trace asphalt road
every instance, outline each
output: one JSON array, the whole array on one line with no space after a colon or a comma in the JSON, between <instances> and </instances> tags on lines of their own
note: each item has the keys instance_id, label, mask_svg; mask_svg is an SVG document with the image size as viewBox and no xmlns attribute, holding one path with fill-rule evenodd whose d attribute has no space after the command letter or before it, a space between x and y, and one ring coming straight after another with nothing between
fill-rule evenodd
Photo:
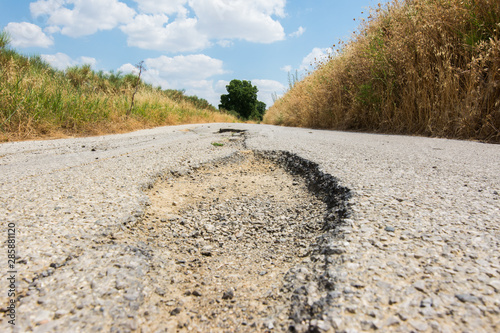
<instances>
[{"instance_id":1,"label":"asphalt road","mask_svg":"<svg viewBox=\"0 0 500 333\"><path fill-rule=\"evenodd\" d=\"M143 305L149 291L143 282L148 274L148 257L138 258L133 250L103 245L126 227L132 228L148 208L149 200L144 191L173 170L182 171L231 154L239 150L263 150L286 151L317 163L322 171L338 178L341 184L352 191L351 214L338 234L337 252L330 260L336 267L329 275L335 285L333 294L322 295L320 291L307 300L312 303L327 299L322 311L303 325L303 329L313 327L323 331L353 331L450 332L461 331L494 332L500 329L500 146L475 142L403 136L351 133L243 124L211 124L165 127L125 134L98 137L9 143L0 144L0 218L4 245L0 259L0 307L3 311L0 331L94 331L98 329L121 331L145 331L149 320ZM129 287L140 291L128 298L127 286L115 286L118 275L133 275ZM219 133L220 128L246 129L243 143L236 143L232 132ZM16 263L9 262L8 249L15 250ZM16 296L15 309L9 304Z\"/></svg>"}]
</instances>

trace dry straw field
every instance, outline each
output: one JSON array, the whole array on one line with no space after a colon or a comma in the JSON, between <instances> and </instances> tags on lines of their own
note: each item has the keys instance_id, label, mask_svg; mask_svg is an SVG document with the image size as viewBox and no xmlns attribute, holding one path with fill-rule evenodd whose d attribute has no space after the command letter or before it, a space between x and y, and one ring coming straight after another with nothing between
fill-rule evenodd
<instances>
[{"instance_id":1,"label":"dry straw field","mask_svg":"<svg viewBox=\"0 0 500 333\"><path fill-rule=\"evenodd\" d=\"M478 140L489 142L500 142L500 0L398 0L371 10L370 16L349 41L341 42L334 56L319 65L316 70L297 83L268 110L263 122L279 125L419 135Z\"/></svg>"}]
</instances>

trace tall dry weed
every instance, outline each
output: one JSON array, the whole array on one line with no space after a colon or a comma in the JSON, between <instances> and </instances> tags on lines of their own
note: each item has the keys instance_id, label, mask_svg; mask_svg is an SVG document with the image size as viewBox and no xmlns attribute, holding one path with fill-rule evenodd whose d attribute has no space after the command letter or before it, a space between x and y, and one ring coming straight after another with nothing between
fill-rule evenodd
<instances>
[{"instance_id":1,"label":"tall dry weed","mask_svg":"<svg viewBox=\"0 0 500 333\"><path fill-rule=\"evenodd\" d=\"M360 32L349 41L337 56L298 83L270 108L264 119L265 122L285 125L423 135L500 142L500 2L496 0L408 0L404 1L394 1L385 7L381 6L371 11L371 19L360 27Z\"/></svg>"}]
</instances>

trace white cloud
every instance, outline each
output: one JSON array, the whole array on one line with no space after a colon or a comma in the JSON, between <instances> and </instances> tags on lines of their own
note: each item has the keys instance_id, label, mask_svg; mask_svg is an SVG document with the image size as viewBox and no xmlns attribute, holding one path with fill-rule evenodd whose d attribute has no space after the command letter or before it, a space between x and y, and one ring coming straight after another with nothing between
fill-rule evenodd
<instances>
[{"instance_id":1,"label":"white cloud","mask_svg":"<svg viewBox=\"0 0 500 333\"><path fill-rule=\"evenodd\" d=\"M137 15L132 22L121 28L122 31L128 35L128 45L145 49L149 49L170 52L178 52L199 50L208 47L210 43L207 37L198 31L196 27L197 19L181 17L174 22L167 25L169 18L163 14L157 15Z\"/></svg>"},{"instance_id":2,"label":"white cloud","mask_svg":"<svg viewBox=\"0 0 500 333\"><path fill-rule=\"evenodd\" d=\"M159 70L162 75L178 80L183 79L205 79L215 75L225 74L222 61L202 54L198 54L196 55L183 55L172 57L161 56L161 57L153 59L148 59L144 62L148 68L154 68Z\"/></svg>"},{"instance_id":3,"label":"white cloud","mask_svg":"<svg viewBox=\"0 0 500 333\"><path fill-rule=\"evenodd\" d=\"M26 22L17 23L11 22L3 29L11 36L11 44L15 47L41 47L46 48L54 44L53 39L45 34L39 26Z\"/></svg>"},{"instance_id":4,"label":"white cloud","mask_svg":"<svg viewBox=\"0 0 500 333\"><path fill-rule=\"evenodd\" d=\"M44 29L45 32L52 35L52 34L59 33L61 32L61 28L56 26L49 26Z\"/></svg>"},{"instance_id":5,"label":"white cloud","mask_svg":"<svg viewBox=\"0 0 500 333\"><path fill-rule=\"evenodd\" d=\"M126 64L122 65L117 71L129 74L127 73L132 73L137 74L138 72L137 67L129 63Z\"/></svg>"},{"instance_id":6,"label":"white cloud","mask_svg":"<svg viewBox=\"0 0 500 333\"><path fill-rule=\"evenodd\" d=\"M60 9L66 2L66 0L38 0L38 1L30 3L30 10L31 14L35 17L37 17L45 15L50 15Z\"/></svg>"},{"instance_id":7,"label":"white cloud","mask_svg":"<svg viewBox=\"0 0 500 333\"><path fill-rule=\"evenodd\" d=\"M227 94L227 91L226 86L230 84L230 81L223 80L219 80L215 85L215 89L218 93L219 91L219 97L223 94Z\"/></svg>"},{"instance_id":8,"label":"white cloud","mask_svg":"<svg viewBox=\"0 0 500 333\"><path fill-rule=\"evenodd\" d=\"M184 6L187 2L187 0L133 0L139 5L139 9L142 13L151 14L172 14L181 12L182 13L186 11L186 9Z\"/></svg>"},{"instance_id":9,"label":"white cloud","mask_svg":"<svg viewBox=\"0 0 500 333\"><path fill-rule=\"evenodd\" d=\"M231 46L236 39L259 43L270 43L285 39L286 35L279 19L285 16L286 0L133 0L138 4L138 13L121 0L38 0L30 4L31 16L46 18L45 31L50 34L59 33L75 38L96 33L103 30L109 30L119 27L128 36L128 45L146 49L164 51L172 53L181 52L191 52L207 48L215 44L225 47ZM300 28L297 34L301 33Z\"/></svg>"},{"instance_id":10,"label":"white cloud","mask_svg":"<svg viewBox=\"0 0 500 333\"><path fill-rule=\"evenodd\" d=\"M217 42L218 45L225 48L232 46L234 43L232 41L228 40L221 40Z\"/></svg>"},{"instance_id":11,"label":"white cloud","mask_svg":"<svg viewBox=\"0 0 500 333\"><path fill-rule=\"evenodd\" d=\"M276 94L280 95L285 91L286 87L281 83L277 81L272 80L260 79L256 79L251 81L253 85L257 86L258 90L258 100L262 101L262 102L266 103L266 107L269 108L273 103L272 94L276 93Z\"/></svg>"},{"instance_id":12,"label":"white cloud","mask_svg":"<svg viewBox=\"0 0 500 333\"><path fill-rule=\"evenodd\" d=\"M220 93L215 89L213 80L198 80L200 81L185 82L188 84L185 89L187 95L194 95L207 100L212 105L217 108L220 103L220 95L225 92Z\"/></svg>"},{"instance_id":13,"label":"white cloud","mask_svg":"<svg viewBox=\"0 0 500 333\"><path fill-rule=\"evenodd\" d=\"M333 57L334 53L333 49L329 48L314 48L307 56L303 58L302 63L299 69L301 70L308 71L313 69L319 64L329 59L332 55Z\"/></svg>"},{"instance_id":14,"label":"white cloud","mask_svg":"<svg viewBox=\"0 0 500 333\"><path fill-rule=\"evenodd\" d=\"M220 99L220 95L214 86L214 81L209 79L214 76L226 73L223 67L223 61L201 54L183 56L182 55L173 57L162 56L145 60L146 70L142 76L145 81L156 86L160 86L164 89L185 89L187 95L194 95L207 100L212 104L217 107ZM136 68L131 64L125 64L118 69L124 73L137 72Z\"/></svg>"},{"instance_id":15,"label":"white cloud","mask_svg":"<svg viewBox=\"0 0 500 333\"><path fill-rule=\"evenodd\" d=\"M232 39L240 39L260 43L270 43L285 39L284 27L273 17L284 17L285 0L257 0L253 1L239 0L181 0L169 1L135 0L139 5L139 9L143 12L127 24L120 28L128 37L128 45L146 49L158 50L172 53L202 50L216 43L223 47L232 46ZM192 15L188 15L192 11Z\"/></svg>"},{"instance_id":16,"label":"white cloud","mask_svg":"<svg viewBox=\"0 0 500 333\"><path fill-rule=\"evenodd\" d=\"M95 58L87 57L82 56L76 59L73 59L69 56L63 53L55 53L57 54L50 55L46 54L41 56L43 60L47 62L54 67L60 70L64 70L69 67L79 65L89 64L94 67L97 62Z\"/></svg>"},{"instance_id":17,"label":"white cloud","mask_svg":"<svg viewBox=\"0 0 500 333\"><path fill-rule=\"evenodd\" d=\"M48 16L47 22L50 26L51 31L56 31L56 27L60 28L60 32L65 35L72 37L77 37L94 34L96 32L102 30L109 30L114 28L121 24L130 22L135 14L134 10L130 8L124 3L117 0L40 0L29 5L32 14L35 18L41 16Z\"/></svg>"},{"instance_id":18,"label":"white cloud","mask_svg":"<svg viewBox=\"0 0 500 333\"><path fill-rule=\"evenodd\" d=\"M297 31L290 34L291 37L299 37L303 35L306 29L301 26L300 26Z\"/></svg>"},{"instance_id":19,"label":"white cloud","mask_svg":"<svg viewBox=\"0 0 500 333\"><path fill-rule=\"evenodd\" d=\"M91 57L82 56L78 58L77 63L82 64L88 64L92 66L90 67L95 67L97 60L95 58Z\"/></svg>"},{"instance_id":20,"label":"white cloud","mask_svg":"<svg viewBox=\"0 0 500 333\"><path fill-rule=\"evenodd\" d=\"M289 80L299 79L305 75L307 75L307 72L311 72L317 68L317 66L327 61L337 55L337 52L330 48L314 48L310 53L303 58L301 63L299 67L295 69L291 65L287 65L280 68L280 70L286 72L289 76Z\"/></svg>"},{"instance_id":21,"label":"white cloud","mask_svg":"<svg viewBox=\"0 0 500 333\"><path fill-rule=\"evenodd\" d=\"M252 1L242 0L190 0L189 3L198 18L198 29L208 34L210 37L218 39L243 39L251 42L270 43L281 40L285 38L284 30L280 23L272 17L274 15L280 17L284 16L285 0L256 0Z\"/></svg>"}]
</instances>

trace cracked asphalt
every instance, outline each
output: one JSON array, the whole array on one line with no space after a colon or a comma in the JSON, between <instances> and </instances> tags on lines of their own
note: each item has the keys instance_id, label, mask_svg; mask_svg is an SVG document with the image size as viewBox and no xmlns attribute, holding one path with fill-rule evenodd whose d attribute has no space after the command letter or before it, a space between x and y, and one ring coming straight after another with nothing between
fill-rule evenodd
<instances>
[{"instance_id":1,"label":"cracked asphalt","mask_svg":"<svg viewBox=\"0 0 500 333\"><path fill-rule=\"evenodd\" d=\"M150 284L155 265L160 265L154 247L145 239L135 239L129 235L143 222L151 203L148 193L159 181L175 174L183 174L241 151L284 152L317 164L319 172L338 178L340 186L350 189L349 213L320 250L290 269L281 286L290 292L288 318L282 317L236 330L247 331L280 330L346 332L380 331L389 332L498 332L500 327L500 146L475 142L403 136L351 133L244 124L210 124L167 127L109 136L0 144L0 219L3 225L0 286L1 331L11 332L165 331L161 325L151 325L164 311L149 301L152 297L170 297ZM15 271L15 325L10 324L9 295L9 271ZM9 267L7 249L15 237L16 260L14 267ZM220 130L222 128L245 129L244 134ZM173 329L190 330L188 316L185 325ZM280 320L287 320L287 326L280 326ZM16 237L8 236L13 227Z\"/></svg>"}]
</instances>

